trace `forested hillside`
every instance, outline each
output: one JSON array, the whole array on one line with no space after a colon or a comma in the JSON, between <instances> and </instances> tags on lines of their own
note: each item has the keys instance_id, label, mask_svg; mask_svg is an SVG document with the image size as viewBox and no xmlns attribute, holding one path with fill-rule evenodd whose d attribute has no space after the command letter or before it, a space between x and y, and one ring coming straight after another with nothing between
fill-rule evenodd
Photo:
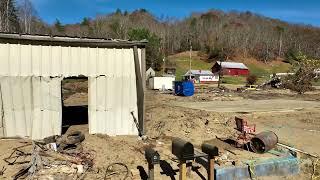
<instances>
[{"instance_id":1,"label":"forested hillside","mask_svg":"<svg viewBox=\"0 0 320 180\"><path fill-rule=\"evenodd\" d=\"M222 59L231 58L235 56L252 57L265 62L273 60L277 58L289 59L296 53L300 51L312 58L319 58L320 54L320 28L305 25L291 24L279 20L273 19L249 12L225 12L217 10L212 10L202 13L194 13L189 17L180 20L169 18L159 18L154 16L146 10L142 9L131 12L116 10L114 13L96 16L94 19L84 17L82 22L75 24L64 24L63 19L57 20L54 25L49 25L41 21L29 0L0 0L0 31L5 32L10 32L34 34L66 35L71 36L101 38L128 39L136 40L145 39L149 40L147 59L148 66L152 66L157 69L160 69L163 57L179 52L187 50L192 46L193 50L199 51L206 55L209 62L218 59Z\"/></svg>"}]
</instances>

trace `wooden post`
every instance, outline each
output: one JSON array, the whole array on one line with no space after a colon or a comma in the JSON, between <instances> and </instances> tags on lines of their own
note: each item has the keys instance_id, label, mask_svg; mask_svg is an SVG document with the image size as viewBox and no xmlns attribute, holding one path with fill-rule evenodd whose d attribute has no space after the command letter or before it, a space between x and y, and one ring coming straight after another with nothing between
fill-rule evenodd
<instances>
[{"instance_id":1,"label":"wooden post","mask_svg":"<svg viewBox=\"0 0 320 180\"><path fill-rule=\"evenodd\" d=\"M148 176L149 174L148 180L154 180L154 165L148 165Z\"/></svg>"},{"instance_id":2,"label":"wooden post","mask_svg":"<svg viewBox=\"0 0 320 180\"><path fill-rule=\"evenodd\" d=\"M143 48L141 50L141 63L142 77L142 81L144 93L145 95L146 89L146 50L147 49ZM143 134L145 134L145 129L146 129L144 121L145 113L145 97L144 95L143 102L143 113L142 111L143 116L142 120L139 122L140 126L140 130L141 129Z\"/></svg>"},{"instance_id":3,"label":"wooden post","mask_svg":"<svg viewBox=\"0 0 320 180\"><path fill-rule=\"evenodd\" d=\"M208 173L208 180L214 180L215 179L214 168L215 159L213 159L215 158L209 159L209 163L208 161L209 165L208 169L209 168L207 171Z\"/></svg>"},{"instance_id":4,"label":"wooden post","mask_svg":"<svg viewBox=\"0 0 320 180\"><path fill-rule=\"evenodd\" d=\"M142 81L144 92L146 89L146 52L145 48L141 48L141 68L142 80L143 82Z\"/></svg>"},{"instance_id":5,"label":"wooden post","mask_svg":"<svg viewBox=\"0 0 320 180\"><path fill-rule=\"evenodd\" d=\"M179 165L179 180L186 180L187 178L187 174L186 161L181 161Z\"/></svg>"}]
</instances>

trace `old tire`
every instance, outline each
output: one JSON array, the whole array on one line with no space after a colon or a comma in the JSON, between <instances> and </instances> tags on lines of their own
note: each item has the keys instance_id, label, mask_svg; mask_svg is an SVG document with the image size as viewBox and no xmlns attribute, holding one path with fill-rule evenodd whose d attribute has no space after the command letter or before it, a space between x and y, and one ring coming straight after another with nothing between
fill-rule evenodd
<instances>
[{"instance_id":1,"label":"old tire","mask_svg":"<svg viewBox=\"0 0 320 180\"><path fill-rule=\"evenodd\" d=\"M79 131L76 131L71 133L66 135L65 142L63 143L71 145L72 144L77 144L82 142L85 138L84 134L83 133Z\"/></svg>"}]
</instances>

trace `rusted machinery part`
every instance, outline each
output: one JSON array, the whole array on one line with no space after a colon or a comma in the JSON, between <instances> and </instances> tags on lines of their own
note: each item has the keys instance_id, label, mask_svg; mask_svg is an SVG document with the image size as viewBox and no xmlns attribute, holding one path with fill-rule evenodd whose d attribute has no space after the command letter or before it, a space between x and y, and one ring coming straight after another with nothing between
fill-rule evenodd
<instances>
[{"instance_id":1,"label":"rusted machinery part","mask_svg":"<svg viewBox=\"0 0 320 180\"><path fill-rule=\"evenodd\" d=\"M251 139L250 144L250 148L251 148L253 152L258 153L264 153L274 148L278 142L278 137L274 132L270 131L266 131L257 134Z\"/></svg>"}]
</instances>

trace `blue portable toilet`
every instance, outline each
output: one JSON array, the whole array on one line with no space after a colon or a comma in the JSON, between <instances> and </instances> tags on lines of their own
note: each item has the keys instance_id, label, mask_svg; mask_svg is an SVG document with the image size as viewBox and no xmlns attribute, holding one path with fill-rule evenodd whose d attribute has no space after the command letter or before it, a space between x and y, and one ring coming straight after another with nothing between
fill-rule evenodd
<instances>
[{"instance_id":1,"label":"blue portable toilet","mask_svg":"<svg viewBox=\"0 0 320 180\"><path fill-rule=\"evenodd\" d=\"M193 96L194 94L194 86L193 82L189 81L175 81L175 94L181 96Z\"/></svg>"}]
</instances>

